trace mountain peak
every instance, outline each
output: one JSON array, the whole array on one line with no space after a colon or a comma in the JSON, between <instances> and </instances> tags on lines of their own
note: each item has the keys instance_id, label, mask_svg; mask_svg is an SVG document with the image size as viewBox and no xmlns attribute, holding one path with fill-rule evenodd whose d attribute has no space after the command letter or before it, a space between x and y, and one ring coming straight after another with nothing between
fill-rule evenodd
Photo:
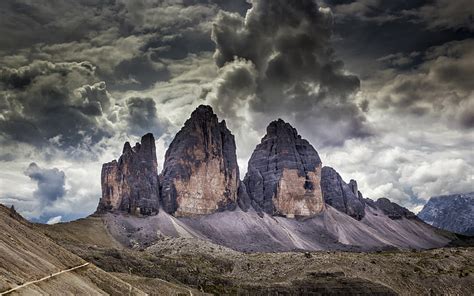
<instances>
[{"instance_id":1,"label":"mountain peak","mask_svg":"<svg viewBox=\"0 0 474 296\"><path fill-rule=\"evenodd\" d=\"M207 105L199 105L191 114L190 119L189 117L188 121L199 120L206 120L217 121L217 116L214 112L211 106Z\"/></svg>"},{"instance_id":2,"label":"mountain peak","mask_svg":"<svg viewBox=\"0 0 474 296\"><path fill-rule=\"evenodd\" d=\"M177 134L170 145L166 153L163 171L160 177L162 182L162 204L166 212L180 216L208 214L220 210L235 206L237 199L239 176L236 153L235 138L227 128L224 121L220 122L210 106L200 105L196 110L192 112L191 117L185 122L184 126Z\"/></svg>"},{"instance_id":3,"label":"mountain peak","mask_svg":"<svg viewBox=\"0 0 474 296\"><path fill-rule=\"evenodd\" d=\"M298 133L296 129L289 123L286 122L280 118L279 119L271 122L267 127L267 132L266 136L271 137L291 137L296 139L300 139L301 137Z\"/></svg>"},{"instance_id":4,"label":"mountain peak","mask_svg":"<svg viewBox=\"0 0 474 296\"><path fill-rule=\"evenodd\" d=\"M424 205L423 209L418 213L418 217L427 223L440 228L457 233L474 236L474 192L469 193L455 194L431 197L428 202Z\"/></svg>"},{"instance_id":5,"label":"mountain peak","mask_svg":"<svg viewBox=\"0 0 474 296\"><path fill-rule=\"evenodd\" d=\"M299 216L309 216L318 213L324 209L324 203L322 196L320 184L321 172L321 161L317 152L309 142L301 138L294 127L280 119L270 123L267 128L267 134L263 137L261 142L255 149L249 161L249 170L244 181L250 197L263 211L269 214L277 214L290 217Z\"/></svg>"},{"instance_id":6,"label":"mountain peak","mask_svg":"<svg viewBox=\"0 0 474 296\"><path fill-rule=\"evenodd\" d=\"M155 141L152 133L144 135L141 139L141 143L138 143L132 148L129 142L124 143L123 153L119 160L103 164L101 176L102 195L96 212L113 211L118 211L136 214L150 215L158 212L159 206L159 190Z\"/></svg>"}]
</instances>

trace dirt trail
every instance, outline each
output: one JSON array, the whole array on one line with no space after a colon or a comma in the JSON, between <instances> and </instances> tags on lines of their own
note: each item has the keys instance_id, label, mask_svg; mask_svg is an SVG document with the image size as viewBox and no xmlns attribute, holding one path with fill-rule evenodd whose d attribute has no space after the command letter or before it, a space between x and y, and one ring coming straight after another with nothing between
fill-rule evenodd
<instances>
[{"instance_id":1,"label":"dirt trail","mask_svg":"<svg viewBox=\"0 0 474 296\"><path fill-rule=\"evenodd\" d=\"M181 287L170 282L157 278L156 279L156 280L160 281L166 284L173 286L178 289L186 289L190 294L190 296L194 296L194 294L193 294L191 289L185 287Z\"/></svg>"},{"instance_id":2,"label":"dirt trail","mask_svg":"<svg viewBox=\"0 0 474 296\"><path fill-rule=\"evenodd\" d=\"M83 264L78 266L77 266L64 270L52 274L44 277L40 279L32 281L27 282L21 285L15 287L9 290L2 292L0 292L0 295L6 295L19 289L27 286L33 284L49 279L67 272L73 271L80 268L84 267L90 264L90 263L87 262Z\"/></svg>"}]
</instances>

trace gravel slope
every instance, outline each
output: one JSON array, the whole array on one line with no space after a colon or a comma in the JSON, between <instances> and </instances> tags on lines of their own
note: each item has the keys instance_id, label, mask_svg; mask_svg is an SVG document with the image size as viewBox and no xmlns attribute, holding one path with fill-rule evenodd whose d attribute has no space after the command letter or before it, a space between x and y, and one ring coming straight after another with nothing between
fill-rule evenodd
<instances>
[{"instance_id":1,"label":"gravel slope","mask_svg":"<svg viewBox=\"0 0 474 296\"><path fill-rule=\"evenodd\" d=\"M341 250L366 251L391 248L408 249L425 249L441 247L449 244L450 238L444 236L434 228L417 219L405 219L393 220L389 218L380 211L367 207L365 216L360 222L328 206L327 210L318 215L308 219L301 220L265 215L261 217L254 211L244 212L240 210L222 212L194 218L176 218L161 211L158 215L145 218L134 217L121 214L105 214L103 218L111 235L118 241L127 246L135 248L143 248L152 244L161 237L165 236L172 237L197 238L244 252L267 252L301 250Z\"/></svg>"}]
</instances>

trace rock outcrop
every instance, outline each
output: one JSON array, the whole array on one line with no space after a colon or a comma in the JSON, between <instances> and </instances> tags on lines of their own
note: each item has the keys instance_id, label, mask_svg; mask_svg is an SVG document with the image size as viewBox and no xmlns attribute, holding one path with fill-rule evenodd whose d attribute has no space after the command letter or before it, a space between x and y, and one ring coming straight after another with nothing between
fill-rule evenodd
<instances>
[{"instance_id":1,"label":"rock outcrop","mask_svg":"<svg viewBox=\"0 0 474 296\"><path fill-rule=\"evenodd\" d=\"M321 177L321 187L325 203L350 216L360 221L365 216L365 204L361 194L358 190L357 182L354 180L350 180L349 184L345 183L339 174L332 167L323 167Z\"/></svg>"},{"instance_id":2,"label":"rock outcrop","mask_svg":"<svg viewBox=\"0 0 474 296\"><path fill-rule=\"evenodd\" d=\"M170 145L166 153L163 171L160 177L162 206L166 212L181 216L187 216L209 214L220 210L231 209L236 206L239 182L239 172L236 155L236 149L234 137L227 128L224 120L220 122L210 106L201 105L192 113L191 118L187 120Z\"/></svg>"},{"instance_id":3,"label":"rock outcrop","mask_svg":"<svg viewBox=\"0 0 474 296\"><path fill-rule=\"evenodd\" d=\"M248 171L244 179L249 197L258 208L271 215L281 215L289 217L302 216L310 216L321 212L324 208L324 202L322 196L320 184L321 172L321 161L317 152L307 141L303 139L291 125L280 119L271 123L267 128L267 133L253 152L248 164Z\"/></svg>"},{"instance_id":4,"label":"rock outcrop","mask_svg":"<svg viewBox=\"0 0 474 296\"><path fill-rule=\"evenodd\" d=\"M141 139L141 143L138 143L132 148L129 142L125 142L122 155L117 162L116 160L104 164L102 168L101 182L102 188L102 197L99 202L97 212L116 211L126 212L139 215L149 215L156 214L159 209L159 183L158 179L155 141L152 134L146 134Z\"/></svg>"},{"instance_id":5,"label":"rock outcrop","mask_svg":"<svg viewBox=\"0 0 474 296\"><path fill-rule=\"evenodd\" d=\"M380 198L375 201L375 202L370 199L365 199L365 203L369 205L370 206L375 207L379 209L392 220L396 220L404 218L411 219L415 219L417 218L415 214L407 209L393 202L386 198Z\"/></svg>"},{"instance_id":6,"label":"rock outcrop","mask_svg":"<svg viewBox=\"0 0 474 296\"><path fill-rule=\"evenodd\" d=\"M418 217L427 223L435 227L461 234L474 236L474 192L471 193L457 194L432 197L430 199L425 205L418 215Z\"/></svg>"}]
</instances>

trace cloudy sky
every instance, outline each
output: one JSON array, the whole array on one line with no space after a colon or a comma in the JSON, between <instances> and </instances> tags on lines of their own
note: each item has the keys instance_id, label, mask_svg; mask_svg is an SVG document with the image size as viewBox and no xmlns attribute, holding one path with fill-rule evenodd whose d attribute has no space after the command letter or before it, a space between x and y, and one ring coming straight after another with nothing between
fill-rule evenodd
<instances>
[{"instance_id":1,"label":"cloudy sky","mask_svg":"<svg viewBox=\"0 0 474 296\"><path fill-rule=\"evenodd\" d=\"M200 104L211 104L220 118L225 119L236 138L240 170L245 174L248 159L270 121L279 118L289 121L319 152L324 165L333 166L346 180L357 179L364 196L372 198L387 197L415 211L432 195L474 191L474 6L470 0L397 0L320 0L250 0L51 0L45 1L7 0L0 3L0 203L14 206L30 220L53 223L83 217L93 212L100 197L100 170L102 164L118 157L125 141L135 141L148 131L155 134L160 169L167 146L193 109Z\"/></svg>"}]
</instances>

